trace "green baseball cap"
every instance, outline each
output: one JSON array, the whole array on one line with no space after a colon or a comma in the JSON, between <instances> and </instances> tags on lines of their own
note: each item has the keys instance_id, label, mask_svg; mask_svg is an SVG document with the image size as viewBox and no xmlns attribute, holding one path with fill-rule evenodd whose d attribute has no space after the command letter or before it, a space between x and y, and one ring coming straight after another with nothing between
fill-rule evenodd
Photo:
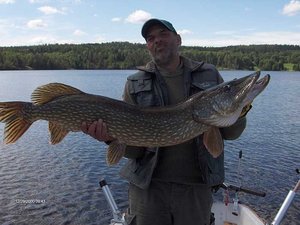
<instances>
[{"instance_id":1,"label":"green baseball cap","mask_svg":"<svg viewBox=\"0 0 300 225\"><path fill-rule=\"evenodd\" d=\"M177 34L176 30L175 29L171 23L165 20L153 18L154 19L151 19L145 22L142 28L141 32L142 36L146 39L147 33L150 27L154 25L158 25L157 24L161 25L165 27L169 30Z\"/></svg>"}]
</instances>

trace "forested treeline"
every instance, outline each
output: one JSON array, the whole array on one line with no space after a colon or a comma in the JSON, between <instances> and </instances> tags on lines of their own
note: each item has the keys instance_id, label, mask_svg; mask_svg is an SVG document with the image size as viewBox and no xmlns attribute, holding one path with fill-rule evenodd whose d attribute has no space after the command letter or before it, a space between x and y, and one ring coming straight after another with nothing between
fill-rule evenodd
<instances>
[{"instance_id":1,"label":"forested treeline","mask_svg":"<svg viewBox=\"0 0 300 225\"><path fill-rule=\"evenodd\" d=\"M127 42L110 42L112 43L90 44L53 44L33 46L11 47L0 47L0 70L37 69L37 70L52 69L135 69L136 66L143 65L150 60L149 55L144 44L135 44ZM181 54L195 60L208 62L214 64L220 69L247 70L271 70L275 71L288 70L300 71L300 46L288 45L251 45L247 46L209 47L193 47L181 46Z\"/></svg>"}]
</instances>

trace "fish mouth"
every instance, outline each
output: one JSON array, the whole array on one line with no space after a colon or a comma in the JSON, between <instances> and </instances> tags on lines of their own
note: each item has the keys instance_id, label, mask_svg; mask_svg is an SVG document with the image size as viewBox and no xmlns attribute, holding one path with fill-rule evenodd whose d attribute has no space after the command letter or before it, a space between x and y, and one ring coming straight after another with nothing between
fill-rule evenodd
<instances>
[{"instance_id":1,"label":"fish mouth","mask_svg":"<svg viewBox=\"0 0 300 225\"><path fill-rule=\"evenodd\" d=\"M256 81L249 92L244 100L243 106L251 103L266 87L269 84L270 80L270 75L268 74L262 78Z\"/></svg>"},{"instance_id":2,"label":"fish mouth","mask_svg":"<svg viewBox=\"0 0 300 225\"><path fill-rule=\"evenodd\" d=\"M235 97L235 101L238 102L239 100L243 100L247 98L248 95L251 91L253 87L254 87L260 76L260 71L258 71L242 78L236 79L232 81L232 85L237 87L239 89L236 94Z\"/></svg>"}]
</instances>

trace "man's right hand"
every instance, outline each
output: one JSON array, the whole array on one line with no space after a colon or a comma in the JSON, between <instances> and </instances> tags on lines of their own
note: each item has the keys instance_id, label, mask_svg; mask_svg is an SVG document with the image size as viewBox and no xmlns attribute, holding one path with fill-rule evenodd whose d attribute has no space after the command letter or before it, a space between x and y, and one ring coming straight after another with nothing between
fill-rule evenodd
<instances>
[{"instance_id":1,"label":"man's right hand","mask_svg":"<svg viewBox=\"0 0 300 225\"><path fill-rule=\"evenodd\" d=\"M99 121L94 121L90 126L85 122L83 122L81 126L81 130L85 133L98 140L99 141L108 142L113 140L115 139L108 135L108 131L106 123L101 119L97 120Z\"/></svg>"}]
</instances>

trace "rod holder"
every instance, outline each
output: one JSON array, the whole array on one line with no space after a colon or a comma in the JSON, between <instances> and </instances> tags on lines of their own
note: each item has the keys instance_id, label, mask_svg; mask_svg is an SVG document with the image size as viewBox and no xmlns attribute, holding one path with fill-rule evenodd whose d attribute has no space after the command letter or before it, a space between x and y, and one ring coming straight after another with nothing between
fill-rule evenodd
<instances>
[{"instance_id":1,"label":"rod holder","mask_svg":"<svg viewBox=\"0 0 300 225\"><path fill-rule=\"evenodd\" d=\"M292 202L296 194L296 193L300 188L300 181L299 179L296 185L293 190L290 190L284 201L279 210L277 214L271 224L272 225L279 225L284 217Z\"/></svg>"},{"instance_id":2,"label":"rod holder","mask_svg":"<svg viewBox=\"0 0 300 225\"><path fill-rule=\"evenodd\" d=\"M127 225L127 224L124 217L118 208L118 207L113 197L109 187L105 179L103 179L99 181L99 184L102 189L106 199L109 204L110 207L113 215L113 219L111 221L111 225Z\"/></svg>"}]
</instances>

